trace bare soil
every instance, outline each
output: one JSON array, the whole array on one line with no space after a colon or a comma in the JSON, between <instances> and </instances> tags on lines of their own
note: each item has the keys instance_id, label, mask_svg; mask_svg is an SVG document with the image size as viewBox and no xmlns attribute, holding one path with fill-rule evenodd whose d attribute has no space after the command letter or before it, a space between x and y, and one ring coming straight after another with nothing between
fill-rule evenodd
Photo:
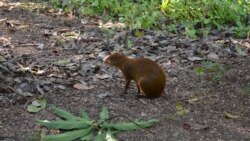
<instances>
[{"instance_id":1,"label":"bare soil","mask_svg":"<svg viewBox=\"0 0 250 141\"><path fill-rule=\"evenodd\" d=\"M132 49L126 49L121 38L124 30L110 29L111 34L107 34L107 30L99 28L99 20L95 18L77 18L69 14L65 15L51 8L42 7L25 1L15 1L1 0L0 5L0 118L0 140L7 141L20 141L27 140L43 129L34 121L38 119L55 119L54 115L50 112L49 107L53 105L79 115L82 109L89 113L91 118L98 119L101 107L107 105L111 117L119 117L112 121L126 121L136 119L141 119L145 120L153 118L159 119L160 123L146 130L146 129L123 133L118 136L119 141L194 141L198 140L209 141L250 141L250 39L236 39L223 33L216 35L210 35L194 40L187 39L186 37L174 35L165 31L144 30L142 37L136 37L132 31L128 31L128 39L133 42ZM153 59L161 65L167 76L166 88L162 97L156 99L136 98L137 91L134 82L130 87L127 94L122 96L124 81L122 74L116 69L102 64L103 57L114 50L126 53L133 57L148 57ZM44 96L47 101L47 108L36 113L29 113L26 108L33 100ZM78 89L73 86L78 83L87 84L83 89ZM218 64L218 67L206 68L209 63ZM203 67L203 74L198 75L197 68ZM180 107L186 112L177 112ZM100 97L101 93L105 97Z\"/></svg>"}]
</instances>

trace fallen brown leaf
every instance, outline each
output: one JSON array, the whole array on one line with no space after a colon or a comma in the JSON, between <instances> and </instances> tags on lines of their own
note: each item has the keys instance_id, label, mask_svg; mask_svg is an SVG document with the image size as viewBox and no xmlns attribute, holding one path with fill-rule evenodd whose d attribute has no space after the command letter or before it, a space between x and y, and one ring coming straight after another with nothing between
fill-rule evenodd
<instances>
[{"instance_id":1,"label":"fallen brown leaf","mask_svg":"<svg viewBox=\"0 0 250 141\"><path fill-rule=\"evenodd\" d=\"M188 101L188 103L193 104L200 99L196 98L198 97L194 97L192 98L186 101Z\"/></svg>"},{"instance_id":2,"label":"fallen brown leaf","mask_svg":"<svg viewBox=\"0 0 250 141\"><path fill-rule=\"evenodd\" d=\"M186 129L197 130L195 131L199 130L203 130L208 128L208 125L203 125L195 123L189 122L185 122L187 123L183 123L182 127L185 129Z\"/></svg>"},{"instance_id":3,"label":"fallen brown leaf","mask_svg":"<svg viewBox=\"0 0 250 141\"><path fill-rule=\"evenodd\" d=\"M76 83L76 85L75 83L73 87L79 90L89 90L95 88L92 86L88 86L85 84L80 83Z\"/></svg>"}]
</instances>

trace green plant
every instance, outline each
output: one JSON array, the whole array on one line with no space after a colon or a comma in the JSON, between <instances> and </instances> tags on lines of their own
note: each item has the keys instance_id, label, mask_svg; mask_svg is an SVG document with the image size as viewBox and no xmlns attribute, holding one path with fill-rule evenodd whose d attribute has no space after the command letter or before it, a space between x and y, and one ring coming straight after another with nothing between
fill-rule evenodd
<instances>
[{"instance_id":1,"label":"green plant","mask_svg":"<svg viewBox=\"0 0 250 141\"><path fill-rule=\"evenodd\" d=\"M236 22L237 26L233 27L234 35L237 37L244 37L248 36L249 38L250 32L250 25L245 25L238 21Z\"/></svg>"},{"instance_id":2,"label":"green plant","mask_svg":"<svg viewBox=\"0 0 250 141\"><path fill-rule=\"evenodd\" d=\"M125 131L129 131L139 129L146 128L158 123L158 120L154 119L153 119L146 121L141 121L137 120L130 122L122 122L118 123L108 122L110 118L109 115L107 107L103 107L101 113L100 112L100 117L99 121L91 120L86 112L82 112L81 117L79 117L75 116L68 112L64 110L59 109L53 106L51 109L52 112L61 118L62 119L54 121L40 120L36 121L41 125L46 127L50 129L59 129L63 131L63 133L54 135L43 135L41 140L50 141L71 141L77 139L83 140L86 141L93 141L91 140L100 141L104 141L106 140L113 141L117 140L114 138L118 135L117 134Z\"/></svg>"},{"instance_id":3,"label":"green plant","mask_svg":"<svg viewBox=\"0 0 250 141\"><path fill-rule=\"evenodd\" d=\"M124 23L130 28L137 28L135 29L160 27L163 21L163 15L167 16L167 20L165 20L168 30L172 32L177 33L176 26L181 27L177 29L185 31L178 31L191 38L196 38L201 35L205 36L205 35L209 34L211 29L226 30L230 27L236 37L247 37L250 33L249 20L250 6L250 1L246 0L199 0L201 1L193 0L149 0L145 1L141 0L63 0L49 0L55 7L62 8L66 12L74 11L74 13L78 13L80 15L87 15L92 16L96 15L101 16L105 19L119 20L119 21Z\"/></svg>"},{"instance_id":4,"label":"green plant","mask_svg":"<svg viewBox=\"0 0 250 141\"><path fill-rule=\"evenodd\" d=\"M178 33L178 31L176 25L177 24L170 24L167 26L167 30L174 33Z\"/></svg>"},{"instance_id":5,"label":"green plant","mask_svg":"<svg viewBox=\"0 0 250 141\"><path fill-rule=\"evenodd\" d=\"M157 24L157 20L160 18L161 14L159 6L161 2L160 0L152 0L146 1L136 0L138 1L130 0L77 0L69 0L65 1L57 0L51 0L52 5L59 8L63 8L65 12L66 11L75 10L79 13L83 15L89 15L91 16L96 15L100 15L106 18L113 19L117 19L122 22L126 23L128 27L133 28L150 28L156 25Z\"/></svg>"},{"instance_id":6,"label":"green plant","mask_svg":"<svg viewBox=\"0 0 250 141\"><path fill-rule=\"evenodd\" d=\"M239 37L245 37L248 32L250 31L247 25L249 21L248 16L250 12L250 1L242 0L236 0L238 1L230 0L202 0L198 1L194 0L163 0L162 2L161 9L163 12L169 19L172 23L179 24L185 27L185 34L194 38L194 34L198 35L201 33L206 33L212 28L216 28L221 31L225 25L228 25L236 28L232 28L236 33L235 35ZM189 23L188 25L185 23Z\"/></svg>"},{"instance_id":7,"label":"green plant","mask_svg":"<svg viewBox=\"0 0 250 141\"><path fill-rule=\"evenodd\" d=\"M47 103L46 99L44 98L38 98L40 99L33 100L32 103L27 106L27 108L28 112L35 113L45 108Z\"/></svg>"},{"instance_id":8,"label":"green plant","mask_svg":"<svg viewBox=\"0 0 250 141\"><path fill-rule=\"evenodd\" d=\"M249 86L242 88L240 93L245 96L250 96L250 84Z\"/></svg>"},{"instance_id":9,"label":"green plant","mask_svg":"<svg viewBox=\"0 0 250 141\"><path fill-rule=\"evenodd\" d=\"M204 66L200 66L196 68L196 71L198 75L202 75L204 74L209 75L207 76L213 80L218 80L222 78L225 74L226 70L226 65L218 63L208 62L206 62L202 65Z\"/></svg>"},{"instance_id":10,"label":"green plant","mask_svg":"<svg viewBox=\"0 0 250 141\"><path fill-rule=\"evenodd\" d=\"M132 28L149 28L155 26L157 23L157 21L160 17L161 13L158 7L159 3L160 2L153 0L149 0L151 1L144 1L143 3L139 4L135 4L131 3L129 4L127 3L122 9L122 11L120 15L119 13L120 20L125 22L126 24L127 22L131 29ZM129 7L132 7L132 10L127 10L131 8Z\"/></svg>"}]
</instances>

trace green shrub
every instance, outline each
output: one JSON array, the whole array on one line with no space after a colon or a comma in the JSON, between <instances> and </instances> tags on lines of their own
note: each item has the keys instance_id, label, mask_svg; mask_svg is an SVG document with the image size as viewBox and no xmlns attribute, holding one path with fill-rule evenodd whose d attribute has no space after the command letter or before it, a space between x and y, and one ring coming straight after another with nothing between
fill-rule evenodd
<instances>
[{"instance_id":1,"label":"green shrub","mask_svg":"<svg viewBox=\"0 0 250 141\"><path fill-rule=\"evenodd\" d=\"M49 0L55 7L62 8L66 12L70 11L74 11L82 15L86 15L91 16L96 15L101 16L105 19L117 20L126 24L130 28L134 28L138 29L143 28L149 29L148 28L160 27L164 21L167 26L166 30L176 33L182 33L187 36L191 38L195 38L198 36L204 36L210 33L212 29L216 29L219 31L225 30L229 30L234 35L238 37L244 37L249 36L250 32L250 1L248 0L176 0L145 0L147 1L139 0L63 0L65 1L57 0ZM164 15L165 15L167 19L166 21Z\"/></svg>"},{"instance_id":2,"label":"green shrub","mask_svg":"<svg viewBox=\"0 0 250 141\"><path fill-rule=\"evenodd\" d=\"M199 0L201 1L193 0L163 0L161 8L164 13L173 23L178 24L179 23L185 27L186 34L191 33L190 35L193 36L194 29L198 29L195 34L200 33L204 33L203 30L206 34L211 28L216 28L220 30L227 25L233 27L236 36L243 37L247 35L250 30L249 22L250 5L250 1L244 0Z\"/></svg>"},{"instance_id":3,"label":"green shrub","mask_svg":"<svg viewBox=\"0 0 250 141\"><path fill-rule=\"evenodd\" d=\"M71 10L75 10L82 15L87 15L91 16L96 15L103 16L104 18L108 18L115 19L127 24L130 28L150 28L156 25L159 18L161 14L159 4L160 6L161 1L159 0L151 0L145 1L139 0L135 1L131 0L69 0L64 2L66 3L62 3L61 0L51 0L53 6L60 8L62 8L67 11Z\"/></svg>"}]
</instances>

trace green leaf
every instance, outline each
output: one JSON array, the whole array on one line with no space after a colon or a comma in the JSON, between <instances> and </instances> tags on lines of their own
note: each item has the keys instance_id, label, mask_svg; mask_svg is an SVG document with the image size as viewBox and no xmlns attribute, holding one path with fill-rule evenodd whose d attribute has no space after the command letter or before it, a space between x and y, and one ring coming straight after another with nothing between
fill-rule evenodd
<instances>
[{"instance_id":1,"label":"green leaf","mask_svg":"<svg viewBox=\"0 0 250 141\"><path fill-rule=\"evenodd\" d=\"M186 36L187 34L189 38L190 37L192 39L193 39L197 38L196 34L196 30L193 28L187 28L186 26L185 30Z\"/></svg>"},{"instance_id":2,"label":"green leaf","mask_svg":"<svg viewBox=\"0 0 250 141\"><path fill-rule=\"evenodd\" d=\"M129 39L127 42L127 45L128 49L131 49L132 45L132 43Z\"/></svg>"},{"instance_id":3,"label":"green leaf","mask_svg":"<svg viewBox=\"0 0 250 141\"><path fill-rule=\"evenodd\" d=\"M80 138L80 140L85 141L92 141L94 136L93 137L93 132L90 132L90 133Z\"/></svg>"},{"instance_id":4,"label":"green leaf","mask_svg":"<svg viewBox=\"0 0 250 141\"><path fill-rule=\"evenodd\" d=\"M29 104L27 108L28 112L30 112L34 113L39 111L45 108L46 106L46 99L44 98L40 98L42 99L34 100L30 105Z\"/></svg>"},{"instance_id":5,"label":"green leaf","mask_svg":"<svg viewBox=\"0 0 250 141\"><path fill-rule=\"evenodd\" d=\"M101 131L100 130L96 136L95 135L94 141L105 141L105 133L104 133Z\"/></svg>"},{"instance_id":6,"label":"green leaf","mask_svg":"<svg viewBox=\"0 0 250 141\"><path fill-rule=\"evenodd\" d=\"M180 103L182 102L176 102L176 110L177 110L176 114L181 116L184 115L188 114L189 112L189 110L184 108L182 104Z\"/></svg>"},{"instance_id":7,"label":"green leaf","mask_svg":"<svg viewBox=\"0 0 250 141\"><path fill-rule=\"evenodd\" d=\"M211 21L211 19L204 19L204 24L209 24Z\"/></svg>"},{"instance_id":8,"label":"green leaf","mask_svg":"<svg viewBox=\"0 0 250 141\"><path fill-rule=\"evenodd\" d=\"M110 130L109 129L106 135L106 141L117 141L114 136Z\"/></svg>"},{"instance_id":9,"label":"green leaf","mask_svg":"<svg viewBox=\"0 0 250 141\"><path fill-rule=\"evenodd\" d=\"M172 134L172 138L176 140L178 140L180 137L180 133L178 132L174 132L176 133Z\"/></svg>"},{"instance_id":10,"label":"green leaf","mask_svg":"<svg viewBox=\"0 0 250 141\"><path fill-rule=\"evenodd\" d=\"M109 119L109 115L107 107L103 106L101 111L100 118L100 122L101 122L105 121Z\"/></svg>"},{"instance_id":11,"label":"green leaf","mask_svg":"<svg viewBox=\"0 0 250 141\"><path fill-rule=\"evenodd\" d=\"M109 130L111 134L115 137L120 133L123 131L119 130Z\"/></svg>"},{"instance_id":12,"label":"green leaf","mask_svg":"<svg viewBox=\"0 0 250 141\"><path fill-rule=\"evenodd\" d=\"M52 106L51 109L52 112L58 116L64 119L69 120L82 120L82 118L78 117L77 117L66 111L58 108L54 106Z\"/></svg>"},{"instance_id":13,"label":"green leaf","mask_svg":"<svg viewBox=\"0 0 250 141\"><path fill-rule=\"evenodd\" d=\"M53 135L49 135L45 136L45 141L72 141L79 138L84 136L87 135L90 131L91 133L92 127L90 127L86 129L83 129L71 131L66 132L61 134Z\"/></svg>"},{"instance_id":14,"label":"green leaf","mask_svg":"<svg viewBox=\"0 0 250 141\"><path fill-rule=\"evenodd\" d=\"M166 14L165 11L165 9L166 11L170 2L170 0L162 0L161 9L164 13L165 14Z\"/></svg>"},{"instance_id":15,"label":"green leaf","mask_svg":"<svg viewBox=\"0 0 250 141\"><path fill-rule=\"evenodd\" d=\"M237 46L235 48L238 54L238 55L243 56L247 56L247 54L243 51L242 50L242 49Z\"/></svg>"},{"instance_id":16,"label":"green leaf","mask_svg":"<svg viewBox=\"0 0 250 141\"><path fill-rule=\"evenodd\" d=\"M199 66L199 68L198 66L196 70L197 74L201 75L204 74L204 70L203 67Z\"/></svg>"},{"instance_id":17,"label":"green leaf","mask_svg":"<svg viewBox=\"0 0 250 141\"><path fill-rule=\"evenodd\" d=\"M92 6L99 7L100 5L100 1L99 0L95 0L92 4Z\"/></svg>"},{"instance_id":18,"label":"green leaf","mask_svg":"<svg viewBox=\"0 0 250 141\"><path fill-rule=\"evenodd\" d=\"M104 123L103 126L104 128L111 129L115 129L125 131L140 129L145 128L152 126L160 121L156 120L157 119L151 119L147 121L137 121L126 123L128 122L114 123Z\"/></svg>"},{"instance_id":19,"label":"green leaf","mask_svg":"<svg viewBox=\"0 0 250 141\"><path fill-rule=\"evenodd\" d=\"M83 111L81 112L81 116L83 119L90 120L89 116L88 116L87 112Z\"/></svg>"},{"instance_id":20,"label":"green leaf","mask_svg":"<svg viewBox=\"0 0 250 141\"><path fill-rule=\"evenodd\" d=\"M85 121L81 120L81 121L70 120L64 121L65 120L51 121L44 120L42 121L43 120L38 120L37 122L42 125L48 128L55 129L64 129L68 130L73 129L77 129L86 128L90 126L91 124L91 122L87 120Z\"/></svg>"},{"instance_id":21,"label":"green leaf","mask_svg":"<svg viewBox=\"0 0 250 141\"><path fill-rule=\"evenodd\" d=\"M137 17L136 20L136 26L137 28L141 28L143 23L143 17Z\"/></svg>"},{"instance_id":22,"label":"green leaf","mask_svg":"<svg viewBox=\"0 0 250 141\"><path fill-rule=\"evenodd\" d=\"M207 71L211 73L212 72L218 72L219 70L219 64L218 63L214 63L208 62L205 67L207 68L205 69L209 70Z\"/></svg>"}]
</instances>

